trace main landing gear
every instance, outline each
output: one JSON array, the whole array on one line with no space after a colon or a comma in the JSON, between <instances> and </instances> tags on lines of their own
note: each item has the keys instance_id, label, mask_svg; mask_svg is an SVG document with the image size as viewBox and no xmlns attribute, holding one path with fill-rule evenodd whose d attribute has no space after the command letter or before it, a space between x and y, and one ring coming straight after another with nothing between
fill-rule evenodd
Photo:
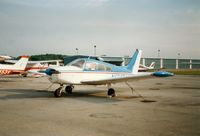
<instances>
[{"instance_id":1,"label":"main landing gear","mask_svg":"<svg viewBox=\"0 0 200 136\"><path fill-rule=\"evenodd\" d=\"M55 90L54 95L56 97L61 97L62 95L62 90L64 86L63 85L62 83L59 88ZM65 92L68 94L72 94L72 91L74 87L75 86L69 85L65 87Z\"/></svg>"},{"instance_id":2,"label":"main landing gear","mask_svg":"<svg viewBox=\"0 0 200 136\"><path fill-rule=\"evenodd\" d=\"M109 98L114 97L116 96L115 91L112 87L111 89L111 84L107 84L108 91L107 92L108 97L111 97Z\"/></svg>"},{"instance_id":3,"label":"main landing gear","mask_svg":"<svg viewBox=\"0 0 200 136\"><path fill-rule=\"evenodd\" d=\"M115 91L113 88L109 88L107 94L109 97L115 97L116 96Z\"/></svg>"},{"instance_id":4,"label":"main landing gear","mask_svg":"<svg viewBox=\"0 0 200 136\"><path fill-rule=\"evenodd\" d=\"M72 91L74 87L75 86L69 85L67 87L66 85L65 92L68 94L72 94Z\"/></svg>"},{"instance_id":5,"label":"main landing gear","mask_svg":"<svg viewBox=\"0 0 200 136\"><path fill-rule=\"evenodd\" d=\"M64 85L62 84L60 84L60 87L55 90L54 95L56 97L61 97L63 93L63 90L62 92ZM111 89L109 84L108 86L108 90L107 93L108 97L111 97L109 98L114 97L116 96L115 90L112 88ZM74 86L72 85L67 85L65 88L66 95L67 94L72 94L72 93Z\"/></svg>"}]
</instances>

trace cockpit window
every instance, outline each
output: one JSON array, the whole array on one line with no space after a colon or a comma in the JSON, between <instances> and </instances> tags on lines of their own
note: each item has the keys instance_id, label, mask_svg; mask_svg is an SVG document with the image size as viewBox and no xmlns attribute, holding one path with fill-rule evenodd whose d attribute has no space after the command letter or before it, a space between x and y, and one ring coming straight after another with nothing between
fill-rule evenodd
<instances>
[{"instance_id":1,"label":"cockpit window","mask_svg":"<svg viewBox=\"0 0 200 136\"><path fill-rule=\"evenodd\" d=\"M83 66L85 62L84 60L76 60L78 61L74 61L69 64L69 65L81 68L83 68Z\"/></svg>"},{"instance_id":2,"label":"cockpit window","mask_svg":"<svg viewBox=\"0 0 200 136\"><path fill-rule=\"evenodd\" d=\"M92 62L87 62L85 66L85 70L96 70L97 66L97 64Z\"/></svg>"},{"instance_id":3,"label":"cockpit window","mask_svg":"<svg viewBox=\"0 0 200 136\"><path fill-rule=\"evenodd\" d=\"M86 62L85 69L85 70L96 71L94 70L101 71L111 71L111 68L102 64L101 64L94 62Z\"/></svg>"}]
</instances>

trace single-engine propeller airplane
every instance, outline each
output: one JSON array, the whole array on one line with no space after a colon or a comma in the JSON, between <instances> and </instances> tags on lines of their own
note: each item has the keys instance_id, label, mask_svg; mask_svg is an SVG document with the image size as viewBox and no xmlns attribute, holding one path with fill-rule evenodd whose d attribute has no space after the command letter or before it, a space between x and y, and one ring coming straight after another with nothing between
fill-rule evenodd
<instances>
[{"instance_id":1,"label":"single-engine propeller airplane","mask_svg":"<svg viewBox=\"0 0 200 136\"><path fill-rule=\"evenodd\" d=\"M28 62L29 57L25 56L22 56L15 64L11 65L4 64L0 64L0 75L4 75L19 74L23 74L25 71L26 66Z\"/></svg>"},{"instance_id":2,"label":"single-engine propeller airplane","mask_svg":"<svg viewBox=\"0 0 200 136\"><path fill-rule=\"evenodd\" d=\"M28 61L27 65L26 66L24 71L25 71L22 76L27 77L25 76L29 75L33 77L41 77L46 75L45 72L46 69L50 67L48 66L55 67L60 66L60 62L63 60L45 60L43 61ZM11 63L15 63L18 61L14 60L5 60L5 62ZM56 65L48 64L50 63L56 63Z\"/></svg>"},{"instance_id":3,"label":"single-engine propeller airplane","mask_svg":"<svg viewBox=\"0 0 200 136\"><path fill-rule=\"evenodd\" d=\"M140 64L139 67L139 72L144 72L149 70L153 70L155 66L155 62L153 62L148 66L147 66Z\"/></svg>"},{"instance_id":4,"label":"single-engine propeller airplane","mask_svg":"<svg viewBox=\"0 0 200 136\"><path fill-rule=\"evenodd\" d=\"M46 70L46 74L50 76L49 80L53 83L61 84L59 88L55 90L54 95L55 97L59 97L62 96L62 90L64 86L65 85L66 85L65 90L68 94L72 93L73 87L75 85L107 85L108 89L107 95L112 97L115 96L115 91L112 87L111 89L111 84L121 82L126 82L129 87L130 87L127 82L127 81L132 80L137 80L144 79L150 77L156 76L163 77L171 76L174 74L172 73L162 71L152 72L138 72L142 51L137 49L127 66L118 66L107 63L100 61L88 58L85 58L77 59L65 66L61 66L56 68L50 68Z\"/></svg>"}]
</instances>

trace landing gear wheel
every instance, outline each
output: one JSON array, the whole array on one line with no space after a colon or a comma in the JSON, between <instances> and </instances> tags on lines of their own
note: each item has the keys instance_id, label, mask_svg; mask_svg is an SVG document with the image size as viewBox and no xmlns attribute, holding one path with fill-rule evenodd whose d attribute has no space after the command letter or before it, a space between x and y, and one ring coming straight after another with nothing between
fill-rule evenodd
<instances>
[{"instance_id":1,"label":"landing gear wheel","mask_svg":"<svg viewBox=\"0 0 200 136\"><path fill-rule=\"evenodd\" d=\"M28 74L26 73L21 74L22 77L27 77Z\"/></svg>"},{"instance_id":2,"label":"landing gear wheel","mask_svg":"<svg viewBox=\"0 0 200 136\"><path fill-rule=\"evenodd\" d=\"M62 87L59 87L59 88L55 90L54 95L56 97L61 97L62 95L62 90L61 92Z\"/></svg>"},{"instance_id":3,"label":"landing gear wheel","mask_svg":"<svg viewBox=\"0 0 200 136\"><path fill-rule=\"evenodd\" d=\"M107 95L111 97L115 97L116 95L115 94L115 90L113 88L109 88L111 89L108 89Z\"/></svg>"},{"instance_id":4,"label":"landing gear wheel","mask_svg":"<svg viewBox=\"0 0 200 136\"><path fill-rule=\"evenodd\" d=\"M72 94L72 92L73 86L66 86L65 91L67 94Z\"/></svg>"}]
</instances>

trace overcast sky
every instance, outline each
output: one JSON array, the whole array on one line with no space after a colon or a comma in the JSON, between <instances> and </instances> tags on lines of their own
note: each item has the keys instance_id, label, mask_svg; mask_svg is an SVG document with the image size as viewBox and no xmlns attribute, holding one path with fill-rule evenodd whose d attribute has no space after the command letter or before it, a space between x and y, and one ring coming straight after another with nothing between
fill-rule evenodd
<instances>
[{"instance_id":1,"label":"overcast sky","mask_svg":"<svg viewBox=\"0 0 200 136\"><path fill-rule=\"evenodd\" d=\"M76 54L76 48L79 48L79 54L94 55L94 45L97 45L97 55L119 56L130 55L138 48L143 50L143 57L158 57L158 48L162 57L173 58L177 58L179 52L182 59L183 58L200 58L200 0L0 0L0 54L13 55L11 56L28 55L46 53L54 53L70 55Z\"/></svg>"}]
</instances>

